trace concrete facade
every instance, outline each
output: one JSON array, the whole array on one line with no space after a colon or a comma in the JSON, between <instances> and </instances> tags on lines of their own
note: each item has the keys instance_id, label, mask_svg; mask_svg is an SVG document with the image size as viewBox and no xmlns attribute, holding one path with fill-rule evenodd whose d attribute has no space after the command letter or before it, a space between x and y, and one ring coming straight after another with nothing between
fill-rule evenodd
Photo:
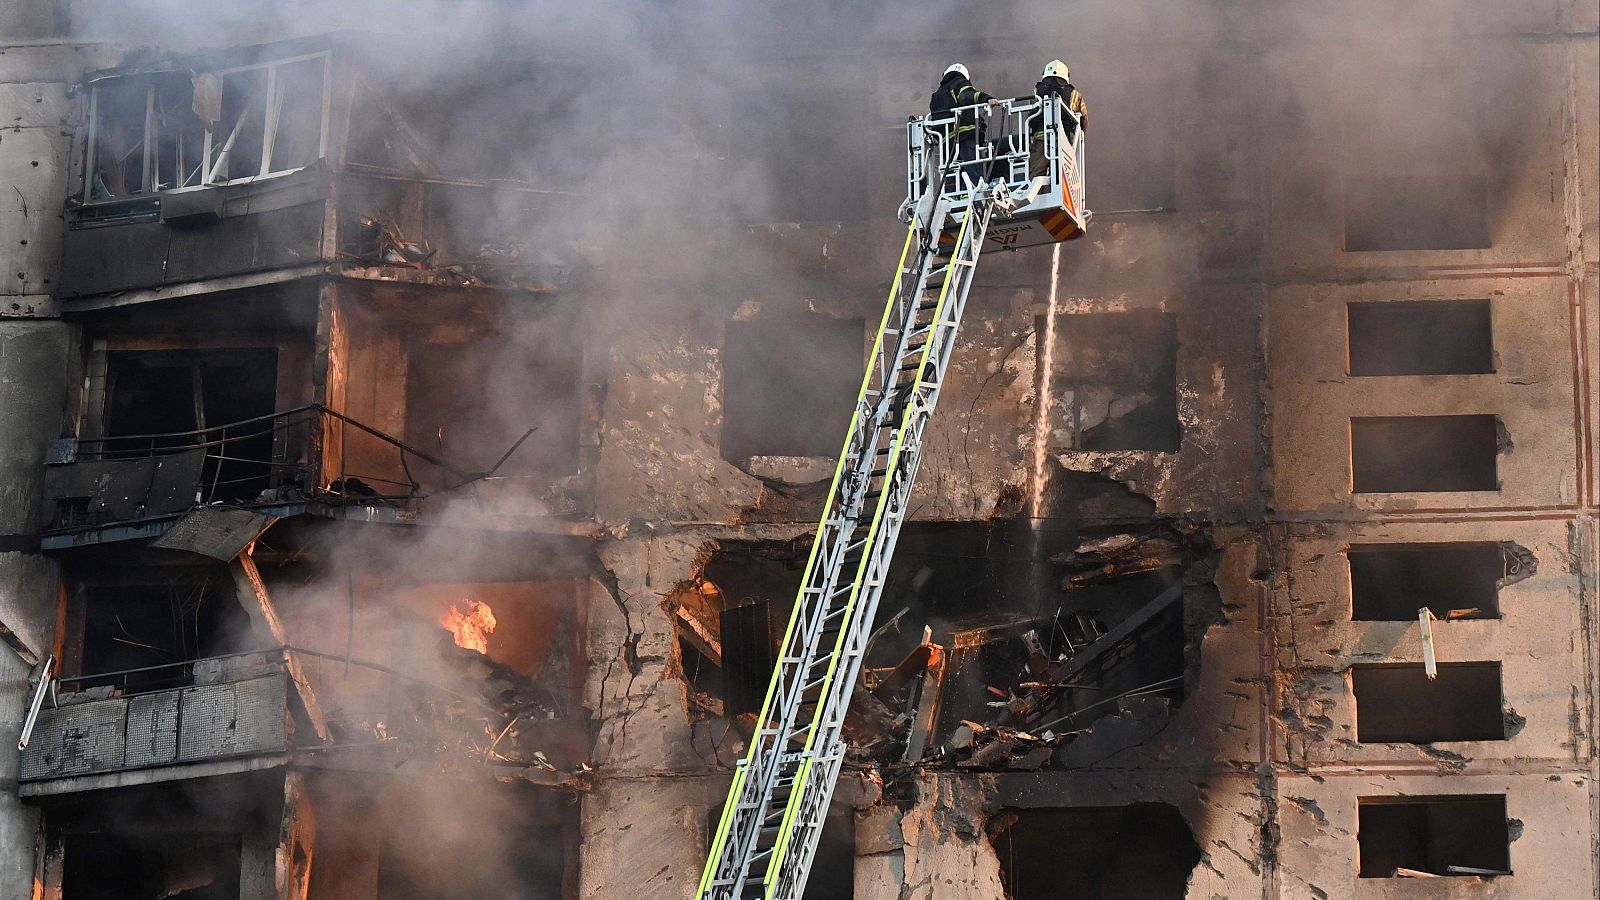
<instances>
[{"instance_id":1,"label":"concrete facade","mask_svg":"<svg viewBox=\"0 0 1600 900\"><path fill-rule=\"evenodd\" d=\"M151 562L141 541L41 552L46 442L87 432L107 351L276 346L278 410L310 400L404 437L423 369L412 343L459 345L502 327L582 346L572 394L576 474L486 480L471 497L408 509L399 524L306 525L310 512L271 526L259 552L291 646L325 650L309 679L339 706L338 655L400 668L416 647L392 618L436 614L432 593L471 584L503 617L487 656L508 665L497 640L570 641L585 772L528 794L447 779L425 766L332 765L338 742L294 757L115 782L125 790L182 791L200 782L253 797L238 897L383 897L395 839L363 823L428 806L460 811L440 846L470 845L488 813L522 805L557 855L535 861L560 898L691 897L750 717L728 716L729 684L704 680L684 621L736 587L785 611L781 590L814 527L830 457L809 450L729 460L724 436L829 420L829 404L780 395L753 425L729 400L733 382L761 377L730 349L739 334L768 333L765 355L838 352L810 335L877 317L896 241L903 117L920 111L931 78L957 52L989 90L1025 93L1037 61L1067 53L1090 104L1089 236L1060 249L985 255L921 470L896 574L929 573L932 589L897 587L880 612L914 609L897 631L945 641L967 624L1082 607L1110 626L1149 597L1119 586L1080 600L1064 560L1104 535L1180 532L1193 538L1179 579L1178 670L1161 693L1108 685L1103 713L1071 725L1041 768L853 758L835 797L835 818L853 825L854 853L827 859L827 880L862 898L1037 898L1029 866L1055 868L1058 890L1199 898L1600 897L1600 628L1594 610L1600 554L1600 388L1591 364L1600 346L1600 3L1427 3L1402 12L1355 0L1331 5L1089 3L1068 13L1015 4L975 24L907 27L881 45L774 49L758 93L789 79L856 116L837 153L863 152L867 171L838 173L857 201L800 222L721 209L702 230L669 207L584 247L586 279L550 303L504 288L482 293L383 268L304 272L306 319L261 325L257 292L302 290L226 279L84 299L54 296L73 146L87 115L72 84L117 59L103 46L30 41L0 48L0 169L17 188L0 208L0 621L36 653L72 643L68 594L118 565ZM1452 599L1417 595L1404 616L1366 620L1354 612L1351 548L1506 547L1494 614L1432 623L1438 662L1499 664L1501 737L1362 741L1354 672L1424 661L1415 607ZM1430 878L1366 872L1385 849L1359 843L1364 812L1427 797L1503 798L1507 869ZM1350 304L1487 302L1491 365L1472 374L1352 375ZM1442 447L1438 469L1470 450L1492 461L1493 489L1357 491L1351 420L1494 416L1493 447ZM142 795L65 782L0 801L0 898L58 896L67 833ZM1482 247L1416 234L1362 236L1385 193L1424 193L1438 173L1456 179L1426 215L1482 221ZM1110 864L1049 815L1174 810L1184 833L1170 841L1114 831L1145 856ZM694 172L745 175L715 134L668 127L655 151ZM5 722L18 729L31 666L3 650ZM520 414L559 393L535 382L498 389L496 404ZM1030 826L1059 836L1054 857L1017 858ZM1177 886L1130 887L1137 866L1178 870ZM185 291L232 312L170 313ZM322 848L328 868L283 861L301 846ZM34 36L54 20L31 7L20 15ZM1170 384L1144 384L1139 372L1171 370ZM1136 361L1096 370L1097 351ZM1347 250L1368 240L1421 247ZM331 453L334 430L306 445ZM534 866L506 850L495 865ZM304 707L285 710L305 736Z\"/></svg>"},{"instance_id":2,"label":"concrete facade","mask_svg":"<svg viewBox=\"0 0 1600 900\"><path fill-rule=\"evenodd\" d=\"M38 533L45 443L61 433L71 350L69 329L56 319L51 286L60 267L61 219L59 215L73 125L68 89L86 70L111 63L116 57L101 46L59 39L54 3L22 3L0 11L0 120L6 122L0 144L0 178L11 188L0 209L0 363L0 611L0 620L14 637L0 662L0 690L5 752L0 764L0 779L15 786L20 755L13 749L37 676L37 665L53 646L58 582L54 563L39 551ZM30 897L33 891L38 814L8 790L0 804L0 897Z\"/></svg>"}]
</instances>

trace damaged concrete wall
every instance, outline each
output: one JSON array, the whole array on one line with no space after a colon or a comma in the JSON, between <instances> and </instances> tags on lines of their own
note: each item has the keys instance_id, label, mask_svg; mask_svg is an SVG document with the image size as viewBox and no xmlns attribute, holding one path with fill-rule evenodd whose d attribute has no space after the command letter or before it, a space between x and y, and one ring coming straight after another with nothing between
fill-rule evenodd
<instances>
[{"instance_id":1,"label":"damaged concrete wall","mask_svg":"<svg viewBox=\"0 0 1600 900\"><path fill-rule=\"evenodd\" d=\"M1593 859L1589 811L1592 623L1583 589L1591 530L1568 519L1595 493L1572 416L1584 369L1567 348L1598 348L1586 318L1595 280L1582 237L1593 232L1592 116L1577 113L1596 80L1586 70L1593 36L1528 45L1512 33L1561 28L1552 9L1467 25L1466 46L1504 63L1511 83L1486 89L1538 98L1516 137L1491 149L1516 169L1492 175L1491 247L1481 250L1345 252L1339 147L1351 133L1336 42L1319 42L1347 26L1307 10L1236 31L1277 50L1163 45L1109 41L1073 58L1087 90L1131 52L1161 57L1148 92L1174 91L1172 212L1138 213L1101 205L1090 237L1063 249L1050 373L1042 373L1040 317L1050 313L1049 253L986 257L920 475L916 518L973 522L1027 514L1040 384L1049 380L1047 480L1074 471L1132 491L1155 515L1197 518L1220 550L1214 581L1221 607L1200 640L1182 705L1153 714L1142 702L1096 722L1058 755L1065 772L912 774L884 803L857 810L857 897L1001 896L1005 888L984 823L1023 794L1035 805L1171 804L1180 809L1201 853L1188 896L1398 896L1407 883L1357 881L1352 823L1358 794L1492 790L1490 782L1438 787L1445 773L1501 773L1516 809L1542 806L1524 794L1546 768L1568 788L1546 827L1577 829L1570 852ZM737 523L774 490L716 455L720 392L715 323L741 314L731 298L675 328L665 313L617 330L605 419L601 519L634 522L605 551L631 598L596 635L590 685L614 775L659 780L675 809L692 794L653 766L688 774L727 765L726 722L686 713L662 597L697 572L709 543L758 533ZM1346 669L1352 664L1420 660L1415 622L1350 622L1344 549L1350 544L1461 541L1512 541L1538 557L1537 574L1503 588L1501 619L1440 623L1434 632L1441 660L1492 657L1502 662L1508 721L1523 721L1505 741L1433 745L1357 744ZM1182 440L1176 451L1075 449L1061 384L1073 315L1170 313L1177 325L1175 393ZM1348 423L1350 416L1474 412L1499 414L1510 439L1498 459L1502 490L1484 495L1351 494ZM1494 304L1494 374L1360 379L1345 372L1347 302L1486 297ZM850 243L851 224L763 232L764 247L806 286L859 281L864 259L890 257L881 235ZM613 856L626 855L618 841L693 872L696 847L619 833L598 807L585 813ZM881 65L872 94L885 121L904 114L921 88L900 65ZM585 861L588 896L627 878L620 862ZM772 513L792 527L757 530L784 540L809 531L805 503ZM1011 55L970 54L974 71L1010 73ZM1497 880L1500 896L1535 896L1549 884ZM745 315L821 302L759 297ZM1403 765L1415 778L1403 784L1374 773ZM898 190L892 172L875 181L874 198ZM842 314L872 314L864 303L828 303ZM1120 115L1152 107L1134 89ZM1513 507L1529 521L1485 521ZM1403 518L1430 509L1436 522Z\"/></svg>"},{"instance_id":2,"label":"damaged concrete wall","mask_svg":"<svg viewBox=\"0 0 1600 900\"><path fill-rule=\"evenodd\" d=\"M58 582L56 565L38 552L46 442L60 435L74 330L57 320L51 294L57 274L61 236L60 201L64 197L75 108L67 86L88 67L110 62L110 48L55 42L55 4L46 2L7 7L0 21L0 119L6 126L0 137L0 180L10 188L0 203L0 461L0 623L18 639L0 650L0 705L6 725L0 776L14 785L19 759L14 740L30 697L29 681L34 665L15 649L24 646L39 658L52 652ZM36 810L21 805L12 789L0 803L0 898L26 898L33 893L33 860L39 821Z\"/></svg>"},{"instance_id":3,"label":"damaged concrete wall","mask_svg":"<svg viewBox=\"0 0 1600 900\"><path fill-rule=\"evenodd\" d=\"M776 259L804 296L774 297L757 293L760 281L674 309L684 284L622 285L626 291L663 292L608 335L611 367L605 400L597 517L613 526L601 559L618 581L617 596L594 598L588 692L598 727L595 756L601 784L628 785L612 806L606 787L586 801L586 830L605 856L584 858L584 896L599 897L640 884L657 866L628 866L634 853L687 874L697 872L705 846L639 828L618 829L615 813L645 807L660 821L681 819L689 796L717 797L726 767L743 748L729 722L690 713L673 630L661 600L696 573L717 540L794 539L810 533L819 498L784 483L763 482L718 455L723 372L718 343L721 321L810 309L875 319L881 283L865 291L857 272L890 258L882 229L851 243L854 228L799 227L730 238ZM1247 265L1200 245L1198 230L1219 227L1217 217L1188 212L1161 219L1112 217L1081 246L1065 248L1055 313L1062 329L1074 314L1154 310L1177 314L1176 389L1184 439L1178 452L1080 452L1052 442L1047 466L1093 474L1106 488L1147 494L1157 515L1200 514L1207 520L1232 520L1260 512L1260 351L1253 337L1261 296L1259 286L1235 283ZM1042 252L986 259L926 449L914 515L919 520L978 521L1024 515L1032 474L1034 420L1040 380L1038 317L1049 314L1050 254ZM1221 622L1204 631L1184 705L1175 712L1160 704L1099 720L1062 759L1085 775L1040 775L1103 782L1106 805L1157 801L1204 809L1197 783L1219 772L1252 772L1262 759L1261 695L1267 680L1261 646L1260 549L1249 528L1219 529ZM1000 897L1000 874L979 813L963 837L945 821L955 797L988 776L947 773L934 776L942 788L914 801L903 841L884 843L865 823L898 817L905 807L868 807L859 812L857 896L940 896L959 885L963 896ZM1233 880L1209 893L1224 894L1258 877L1257 834L1268 803L1255 775L1235 775L1228 837L1212 836L1209 812L1191 823L1201 847ZM1220 203L1247 189L1236 176L1229 187L1187 174L1179 182L1188 195ZM1148 781L1124 773L1149 767L1195 767ZM738 283L742 254L729 251L731 271L708 281ZM904 115L905 101L897 95L884 114ZM1195 271L1220 283L1196 289ZM660 786L654 793L637 789L634 779ZM1053 434L1063 412L1051 409ZM879 93L893 85L887 68ZM1182 172L1201 165L1185 156Z\"/></svg>"},{"instance_id":4,"label":"damaged concrete wall","mask_svg":"<svg viewBox=\"0 0 1600 900\"><path fill-rule=\"evenodd\" d=\"M1517 876L1453 881L1447 890L1493 896L1592 896L1594 880L1551 878L1595 861L1594 570L1599 405L1589 361L1596 358L1597 139L1596 11L1589 4L1439 5L1414 14L1445 49L1414 66L1399 42L1374 54L1345 52L1393 12L1370 3L1283 9L1142 3L1080 3L1070 15L1025 2L963 24L958 16L917 16L883 46L785 47L753 93L793 78L799 92L848 94L853 116L836 158L864 155L871 172L804 172L805 187L848 178L844 221L817 221L829 198L792 197L796 221L714 222L690 237L711 248L685 254L681 220L621 228L584 300L582 335L600 406L592 522L601 539L597 577L579 589L588 627L583 697L591 718L596 787L582 803L581 897L687 896L703 862L708 824L742 746L742 727L694 703L670 603L722 544L805 541L834 461L821 456L731 461L724 454L727 323L876 319L897 235L903 116L920 110L934 74L957 52L989 90L1025 93L1041 60L1068 53L1095 112L1089 201L1098 214L1090 236L1062 249L1059 276L1045 250L985 258L921 469L913 519L1000 530L1039 519L1026 560L995 544L990 565L1020 568L1048 589L1025 597L1009 583L971 604L1029 609L1067 601L1050 558L1071 552L1089 529L1191 528L1212 548L1185 579L1182 697L1124 697L1062 745L1048 770L981 772L934 764L860 776L885 785L842 791L836 806L857 814L856 897L1003 897L1007 870L993 839L1008 810L1166 805L1179 811L1199 856L1186 885L1190 898L1404 896L1412 882L1357 879L1357 799L1413 793L1503 793L1520 832L1511 850ZM1422 657L1415 622L1351 622L1344 552L1351 543L1513 542L1537 559L1537 572L1501 590L1501 618L1437 623L1434 636L1441 661L1493 658L1503 664L1507 739L1436 744L1360 744L1347 669ZM1359 101L1463 59L1496 73L1465 94L1502 114L1489 149L1487 248L1350 251L1346 191L1382 154L1351 142L1374 125ZM1079 444L1086 393L1072 384L1075 322L1115 315L1171 316L1176 344L1151 366L1171 369L1177 445L1094 451ZM1498 491L1352 493L1349 424L1352 416L1496 414ZM1350 377L1344 312L1351 301L1486 299L1494 305L1495 372L1481 376ZM16 170L21 221L58 206L66 169L30 164L45 149L64 159L65 90L29 75L0 100L28 108L0 142L0 171ZM392 431L403 423L408 369L392 336L351 348L328 315L326 401ZM46 315L53 244L11 242L0 278L0 315ZM657 152L754 190L717 125L682 118ZM1149 397L1095 385L1093 423L1114 422ZM518 498L447 510L462 520L530 511ZM783 219L798 172L754 202ZM337 634L340 611L330 606L299 626ZM813 416L786 396L772 398L772 417Z\"/></svg>"}]
</instances>

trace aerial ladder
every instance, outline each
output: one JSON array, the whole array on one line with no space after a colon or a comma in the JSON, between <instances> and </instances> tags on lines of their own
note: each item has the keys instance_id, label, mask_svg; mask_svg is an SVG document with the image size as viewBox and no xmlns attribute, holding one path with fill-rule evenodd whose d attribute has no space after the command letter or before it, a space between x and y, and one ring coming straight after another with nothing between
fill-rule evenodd
<instances>
[{"instance_id":1,"label":"aerial ladder","mask_svg":"<svg viewBox=\"0 0 1600 900\"><path fill-rule=\"evenodd\" d=\"M800 587L746 756L738 763L698 887L699 900L798 900L802 894L845 753L841 732L921 456L923 436L939 398L981 251L987 246L1014 249L1073 239L1083 234L1091 217L1083 202L1083 128L1058 97L1031 97L911 118L907 124L908 195L900 211L907 235ZM987 116L993 140L979 142L976 158L957 158L956 116ZM1033 133L1045 132L1036 160Z\"/></svg>"}]
</instances>

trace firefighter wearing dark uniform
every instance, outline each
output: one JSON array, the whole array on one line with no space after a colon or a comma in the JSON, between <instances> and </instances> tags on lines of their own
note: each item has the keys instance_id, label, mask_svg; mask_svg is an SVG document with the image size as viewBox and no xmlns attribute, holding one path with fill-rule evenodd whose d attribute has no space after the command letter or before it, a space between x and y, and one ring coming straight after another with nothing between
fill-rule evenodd
<instances>
[{"instance_id":1,"label":"firefighter wearing dark uniform","mask_svg":"<svg viewBox=\"0 0 1600 900\"><path fill-rule=\"evenodd\" d=\"M1050 62L1043 70L1040 81L1036 84L1035 93L1040 98L1058 97L1069 111L1077 114L1085 133L1087 129L1087 109L1083 97L1070 82L1070 71L1064 62L1058 59ZM1044 151L1045 131L1042 114L1035 114L1029 118L1029 127L1032 137L1030 160L1030 178L1049 174L1049 162ZM1062 126L1066 139L1070 142L1075 138L1077 124L1070 117L1062 116Z\"/></svg>"},{"instance_id":2,"label":"firefighter wearing dark uniform","mask_svg":"<svg viewBox=\"0 0 1600 900\"><path fill-rule=\"evenodd\" d=\"M930 113L936 117L950 113L953 109L986 103L995 107L1002 102L991 95L976 89L972 83L967 68L957 62L947 68L939 85L930 98ZM979 144L983 137L982 126L975 111L958 113L954 137L958 161L976 160ZM975 185L981 180L983 166L974 162L962 167L963 174Z\"/></svg>"}]
</instances>

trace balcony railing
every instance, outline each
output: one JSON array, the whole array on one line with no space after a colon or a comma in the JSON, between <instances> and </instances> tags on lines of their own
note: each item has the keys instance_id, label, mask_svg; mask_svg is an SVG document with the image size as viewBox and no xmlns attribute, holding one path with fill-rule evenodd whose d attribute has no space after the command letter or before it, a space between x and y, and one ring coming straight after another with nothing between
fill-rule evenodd
<instances>
[{"instance_id":1,"label":"balcony railing","mask_svg":"<svg viewBox=\"0 0 1600 900\"><path fill-rule=\"evenodd\" d=\"M263 416L189 431L83 438L53 453L58 463L47 470L47 532L78 532L112 525L170 519L200 505L225 504L249 507L313 503L328 506L385 506L403 509L432 492L451 489L490 474L468 472L351 417L315 403Z\"/></svg>"}]
</instances>

